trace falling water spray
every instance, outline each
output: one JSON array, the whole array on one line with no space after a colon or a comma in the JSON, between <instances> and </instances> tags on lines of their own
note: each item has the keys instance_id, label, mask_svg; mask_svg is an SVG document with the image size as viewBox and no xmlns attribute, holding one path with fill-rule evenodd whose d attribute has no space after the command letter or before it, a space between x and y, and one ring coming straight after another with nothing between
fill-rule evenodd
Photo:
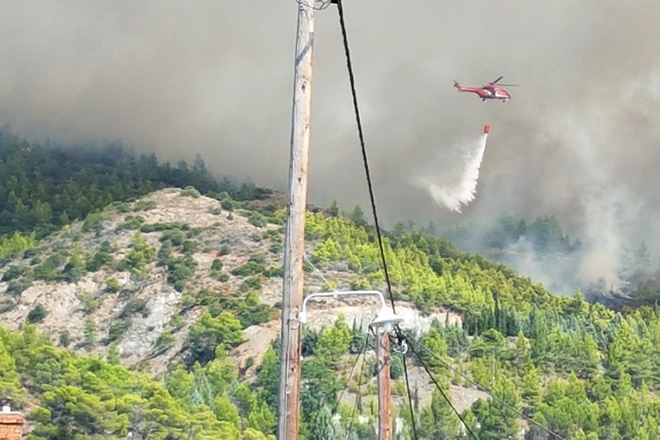
<instances>
[{"instance_id":1,"label":"falling water spray","mask_svg":"<svg viewBox=\"0 0 660 440\"><path fill-rule=\"evenodd\" d=\"M484 156L488 135L490 131L490 126L484 125L482 135L478 138L460 145L462 152L461 157L461 161L463 169L459 179L454 183L440 185L434 182L430 179L423 179L423 184L436 202L455 212L460 213L463 207L467 206L475 198L480 168Z\"/></svg>"}]
</instances>

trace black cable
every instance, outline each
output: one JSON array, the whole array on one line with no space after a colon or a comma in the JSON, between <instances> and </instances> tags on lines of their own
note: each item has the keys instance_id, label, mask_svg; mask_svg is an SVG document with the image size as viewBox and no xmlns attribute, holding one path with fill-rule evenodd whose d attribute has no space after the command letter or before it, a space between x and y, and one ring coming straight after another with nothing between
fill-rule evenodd
<instances>
[{"instance_id":1,"label":"black cable","mask_svg":"<svg viewBox=\"0 0 660 440\"><path fill-rule=\"evenodd\" d=\"M351 379L360 357L365 355L368 344L369 334L365 332L365 338L364 345L362 349L358 354L354 363L350 371L346 382L343 388L340 393L338 400L338 405L341 400L345 392L348 387L350 380Z\"/></svg>"},{"instance_id":2,"label":"black cable","mask_svg":"<svg viewBox=\"0 0 660 440\"><path fill-rule=\"evenodd\" d=\"M357 410L357 406L358 400L361 396L360 392L362 383L362 379L364 375L364 370L366 363L366 357L363 357L363 362L361 366L360 373L358 380L357 391L356 396L354 402L353 410L348 428L347 433L346 439L348 440L352 431L353 426L353 422L355 418ZM366 349L368 346L369 338L369 334L367 331L367 338L365 342L363 353L366 353Z\"/></svg>"},{"instance_id":3,"label":"black cable","mask_svg":"<svg viewBox=\"0 0 660 440\"><path fill-rule=\"evenodd\" d=\"M468 377L452 366L439 356L419 342L418 345L440 362L446 367L451 370L476 387L480 391L487 393L492 399L513 412L521 418L536 426L555 438L561 440L565 440L567 439L534 420L495 395L489 390ZM410 338L406 337L406 338L410 343L411 349L414 342Z\"/></svg>"},{"instance_id":4,"label":"black cable","mask_svg":"<svg viewBox=\"0 0 660 440\"><path fill-rule=\"evenodd\" d=\"M416 422L413 408L411 392L409 384L408 368L407 367L406 357L404 353L402 353L403 362L404 370L404 374L406 385L408 400L412 426L413 434L413 438L418 439L416 427Z\"/></svg>"},{"instance_id":5,"label":"black cable","mask_svg":"<svg viewBox=\"0 0 660 440\"><path fill-rule=\"evenodd\" d=\"M452 403L451 401L444 391L440 386L418 352L417 352L412 344L410 344L409 347L415 355L422 366L431 379L442 396L459 419L463 425L469 433L473 439L478 440L477 436L473 433L469 426L461 415Z\"/></svg>"},{"instance_id":6,"label":"black cable","mask_svg":"<svg viewBox=\"0 0 660 440\"><path fill-rule=\"evenodd\" d=\"M355 83L345 22L342 0L333 0L337 5L339 18L347 64L353 104L364 166L366 179L368 187L375 228L385 277L393 314L396 310L384 248L381 230L379 222L367 154L357 98ZM404 370L408 399L411 411L411 415L414 438L417 439L416 427L412 405L407 367L404 356ZM396 332L400 334L400 329Z\"/></svg>"},{"instance_id":7,"label":"black cable","mask_svg":"<svg viewBox=\"0 0 660 440\"><path fill-rule=\"evenodd\" d=\"M346 57L350 84L359 138L369 193L376 232L379 245L381 258L389 295L393 312L396 313L395 305L384 249L383 241L377 213L374 193L370 173L362 126L357 99L357 95L355 85L355 80L353 72L343 10L342 0L336 0L343 39L344 48Z\"/></svg>"},{"instance_id":8,"label":"black cable","mask_svg":"<svg viewBox=\"0 0 660 440\"><path fill-rule=\"evenodd\" d=\"M338 11L344 46L355 114L367 182L374 221L383 268L393 313L396 313L395 304L384 249L381 231L378 218L373 187L371 179L358 104L353 71L344 17L342 0L332 0L331 3L336 3L338 7ZM449 400L428 369L422 360L420 355L414 349L411 343L411 348L434 383L471 435L476 439L474 434ZM480 389L486 392L502 404L555 437L564 440L565 439L542 425L534 421L503 401L481 387L477 384ZM413 415L412 408L412 400L410 394L406 362L404 356L404 370L406 378L406 384L408 391L408 398L411 409L411 416ZM397 333L399 344L406 338L397 326ZM413 430L417 439L414 425L413 421Z\"/></svg>"},{"instance_id":9,"label":"black cable","mask_svg":"<svg viewBox=\"0 0 660 440\"><path fill-rule=\"evenodd\" d=\"M366 337L365 341L364 346L360 352L356 357L355 361L352 366L347 379L342 390L341 391L338 399L337 400L337 404L334 410L336 413L344 394L349 385L350 379L351 379L360 357L365 355L368 344L368 333L366 333ZM325 438L327 434L327 430L329 429L329 425L326 425L323 435L323 438ZM357 401L357 396L354 405L353 415L355 414ZM352 421L347 435L348 437L352 431ZM358 383L358 390L360 386ZM360 383L361 381L361 375L360 377ZM363 363L364 366L364 360Z\"/></svg>"},{"instance_id":10,"label":"black cable","mask_svg":"<svg viewBox=\"0 0 660 440\"><path fill-rule=\"evenodd\" d=\"M345 22L342 0L331 0L337 4L339 18L347 64L353 104L364 166L366 179L368 187L375 228L385 277L393 314L396 310L384 248L381 230L379 222L367 154L357 98L355 83ZM412 403L407 367L404 356L404 370L408 399L410 408L414 438L417 439L416 427ZM400 330L396 329L399 336L399 344L401 341Z\"/></svg>"}]
</instances>

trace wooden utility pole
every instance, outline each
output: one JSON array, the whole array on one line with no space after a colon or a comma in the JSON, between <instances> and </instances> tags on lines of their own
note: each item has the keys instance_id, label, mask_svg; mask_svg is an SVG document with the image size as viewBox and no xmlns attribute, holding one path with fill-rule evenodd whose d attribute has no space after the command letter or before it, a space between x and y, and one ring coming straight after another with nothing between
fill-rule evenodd
<instances>
[{"instance_id":1,"label":"wooden utility pole","mask_svg":"<svg viewBox=\"0 0 660 440\"><path fill-rule=\"evenodd\" d=\"M299 423L299 395L300 383L301 337L299 316L303 298L303 268L305 216L307 189L307 176L310 129L311 101L312 60L314 38L314 0L296 0L298 5L298 26L296 43L291 142L290 155L286 231L285 235L283 268L284 274L281 325L280 385L278 400L278 440L294 440L298 439Z\"/></svg>"},{"instance_id":2,"label":"wooden utility pole","mask_svg":"<svg viewBox=\"0 0 660 440\"><path fill-rule=\"evenodd\" d=\"M389 340L389 335L384 326L380 326L376 328L377 338L378 400L379 421L378 440L392 440L393 432L392 420L391 395L390 363Z\"/></svg>"}]
</instances>

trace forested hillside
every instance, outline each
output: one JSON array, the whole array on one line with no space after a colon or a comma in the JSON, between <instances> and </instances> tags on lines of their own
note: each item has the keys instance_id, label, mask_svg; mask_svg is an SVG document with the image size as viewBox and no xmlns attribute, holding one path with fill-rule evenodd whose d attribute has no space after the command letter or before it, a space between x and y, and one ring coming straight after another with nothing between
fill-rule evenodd
<instances>
[{"instance_id":1,"label":"forested hillside","mask_svg":"<svg viewBox=\"0 0 660 440\"><path fill-rule=\"evenodd\" d=\"M267 191L215 182L199 161L196 167L160 165L154 156L137 158L122 149L64 150L3 138L0 159L0 192L12 203L2 204L0 260L0 395L10 396L30 420L29 439L124 439L130 431L135 439L274 439L279 364L277 336L284 210ZM413 414L408 411L401 354L394 345L392 367L399 439L414 439L413 419L418 439L482 439L660 439L660 320L657 308L641 307L617 313L600 304L586 302L578 292L574 297L558 296L503 265L458 250L446 239L400 225L386 233L385 250L397 305L417 306L416 322L403 325L442 389L448 393L471 430L465 430L410 351L405 356L412 382ZM334 325L304 328L301 439L375 439L376 418L373 343L364 325L339 316ZM326 212L307 213L306 290L362 288L386 289L373 227L362 217L359 207L343 214L334 205ZM418 325L425 315L438 317L429 325Z\"/></svg>"},{"instance_id":2,"label":"forested hillside","mask_svg":"<svg viewBox=\"0 0 660 440\"><path fill-rule=\"evenodd\" d=\"M154 154L137 156L119 144L93 147L46 147L19 139L5 131L0 131L0 201L0 235L18 231L25 233L34 233L40 238L77 219L84 219L90 212L103 209L111 203L135 198L160 188L193 186L200 192L213 196L225 191L238 201L264 197L270 191L247 184L236 186L226 179L219 183L209 174L200 156L192 167L181 160L175 167L168 163L159 163Z\"/></svg>"}]
</instances>

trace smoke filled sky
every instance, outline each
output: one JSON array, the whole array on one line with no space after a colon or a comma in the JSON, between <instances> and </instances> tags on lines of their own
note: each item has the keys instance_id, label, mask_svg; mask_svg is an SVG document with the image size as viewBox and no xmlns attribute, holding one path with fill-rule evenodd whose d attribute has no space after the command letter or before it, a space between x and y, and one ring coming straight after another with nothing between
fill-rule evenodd
<instances>
[{"instance_id":1,"label":"smoke filled sky","mask_svg":"<svg viewBox=\"0 0 660 440\"><path fill-rule=\"evenodd\" d=\"M368 150L380 212L388 224L399 220L450 225L493 220L503 214L533 218L539 215L556 215L569 233L584 239L598 257L598 265L608 265L601 253L616 252L622 236L644 238L650 246L657 244L660 195L660 4L655 0L456 1L344 0L345 11ZM39 141L119 140L140 150L153 150L166 160L191 159L199 152L213 172L285 190L290 137L294 50L297 9L295 0L207 1L186 2L167 0L92 2L66 1L52 2L0 2L0 122L20 136ZM316 14L310 190L310 202L327 206L335 198L346 211L357 203L367 206L367 197L335 5ZM439 205L416 182L429 163L437 164L437 185L453 184L456 177L456 144L479 135L484 124L492 125L475 200L458 215ZM506 103L481 101L473 94L458 94L451 84L454 78L467 85L481 85L500 76L521 86L509 89L514 98Z\"/></svg>"}]
</instances>

